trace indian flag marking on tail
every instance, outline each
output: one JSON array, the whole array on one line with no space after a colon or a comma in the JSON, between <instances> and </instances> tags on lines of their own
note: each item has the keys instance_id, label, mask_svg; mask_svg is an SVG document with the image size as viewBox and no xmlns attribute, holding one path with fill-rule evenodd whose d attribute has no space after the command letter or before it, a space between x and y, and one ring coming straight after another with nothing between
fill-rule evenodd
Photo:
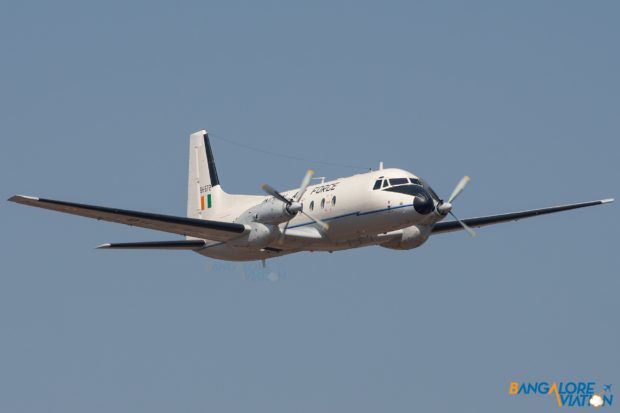
<instances>
[{"instance_id":1,"label":"indian flag marking on tail","mask_svg":"<svg viewBox=\"0 0 620 413\"><path fill-rule=\"evenodd\" d=\"M206 208L208 209L212 208L212 200L211 193L207 193L209 194L206 194ZM205 210L205 194L201 194L200 199L200 206L201 210Z\"/></svg>"}]
</instances>

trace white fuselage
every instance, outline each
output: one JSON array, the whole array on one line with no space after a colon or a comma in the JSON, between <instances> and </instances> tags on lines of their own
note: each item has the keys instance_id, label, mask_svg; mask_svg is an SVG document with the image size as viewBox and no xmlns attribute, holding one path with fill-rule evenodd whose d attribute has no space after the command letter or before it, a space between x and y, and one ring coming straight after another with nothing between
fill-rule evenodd
<instances>
[{"instance_id":1,"label":"white fuselage","mask_svg":"<svg viewBox=\"0 0 620 413\"><path fill-rule=\"evenodd\" d=\"M459 181L446 201L440 199L428 184L410 172L397 168L384 169L381 163L379 170L310 185L314 171L308 169L299 187L282 193L267 184L260 186L269 196L227 194L223 189L219 179L209 138L205 130L190 134L187 191L187 211L185 216L178 216L115 208L21 195L12 196L8 201L49 210L185 236L186 240L172 240L102 244L98 248L115 249L191 250L208 257L232 261L262 260L302 251L333 251L375 245L390 249L407 250L419 247L427 241L430 235L463 230L475 237L474 228L580 208L611 203L613 198L471 218L460 220L452 213L453 203L471 179L466 175ZM447 214L451 214L454 220L439 223Z\"/></svg>"},{"instance_id":2,"label":"white fuselage","mask_svg":"<svg viewBox=\"0 0 620 413\"><path fill-rule=\"evenodd\" d=\"M424 210L422 214L414 207L415 195L399 192L387 181L381 188L373 189L378 179L383 178L418 180L418 177L409 172L399 169L389 168L310 185L300 201L304 209L323 221L329 223L329 230L321 234L315 223L302 214L298 214L291 219L284 239L273 240L267 247L259 248L233 245L229 243L211 242L205 247L196 252L214 258L238 261L264 259L301 251L330 251L347 249L376 244L402 249L412 248L421 244L426 240L433 224L444 217L435 211L436 200L431 198L428 202L432 204L432 211ZM233 222L247 219L241 215L253 206L274 199L269 196L226 195L229 208L211 219ZM419 236L420 242L408 247L397 244L412 232L403 231L410 227L415 227L415 234ZM296 192L296 188L282 193L287 198L292 198ZM280 231L286 224L282 223L278 225ZM413 186L409 180L404 186ZM251 217L260 223L260 217Z\"/></svg>"}]
</instances>

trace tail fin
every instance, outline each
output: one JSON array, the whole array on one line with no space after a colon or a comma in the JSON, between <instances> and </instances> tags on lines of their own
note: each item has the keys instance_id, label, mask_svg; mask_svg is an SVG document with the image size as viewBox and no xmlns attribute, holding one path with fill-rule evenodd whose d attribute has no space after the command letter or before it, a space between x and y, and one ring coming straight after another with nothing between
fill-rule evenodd
<instances>
[{"instance_id":1,"label":"tail fin","mask_svg":"<svg viewBox=\"0 0 620 413\"><path fill-rule=\"evenodd\" d=\"M188 191L187 216L191 218L214 219L223 205L226 194L221 188L208 135L205 129L191 134L190 138L189 159Z\"/></svg>"}]
</instances>

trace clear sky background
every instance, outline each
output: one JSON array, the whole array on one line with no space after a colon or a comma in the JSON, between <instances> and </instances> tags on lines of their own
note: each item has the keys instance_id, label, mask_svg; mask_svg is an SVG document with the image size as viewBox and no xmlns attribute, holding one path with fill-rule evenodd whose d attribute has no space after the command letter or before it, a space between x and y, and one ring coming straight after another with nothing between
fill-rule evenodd
<instances>
[{"instance_id":1,"label":"clear sky background","mask_svg":"<svg viewBox=\"0 0 620 413\"><path fill-rule=\"evenodd\" d=\"M454 205L457 216L467 217L618 196L620 112L620 7L617 1L445 2L282 1L242 2L33 2L8 0L0 5L0 183L3 197L22 194L179 215L185 214L188 135L202 128L241 143L312 160L308 163L253 152L214 138L213 147L223 188L232 193L258 193L264 181L280 189L296 187L308 167L332 179L359 170L323 165L318 161L376 167L380 161L418 173L446 197L465 173L473 180ZM462 232L433 237L420 249L402 252L375 247L335 253L303 253L269 261L267 266L220 263L188 252L122 252L94 250L99 243L167 239L174 236L4 203L0 204L0 412L278 412L549 411L556 408L552 397L508 397L508 383L513 380L583 380L612 385L620 398L618 203L481 229L474 240Z\"/></svg>"}]
</instances>

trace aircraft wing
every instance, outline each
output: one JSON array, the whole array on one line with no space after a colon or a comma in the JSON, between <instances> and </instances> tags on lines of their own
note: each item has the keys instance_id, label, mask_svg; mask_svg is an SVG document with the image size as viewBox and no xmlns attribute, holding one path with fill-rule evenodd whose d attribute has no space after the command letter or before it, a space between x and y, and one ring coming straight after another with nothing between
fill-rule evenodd
<instances>
[{"instance_id":1,"label":"aircraft wing","mask_svg":"<svg viewBox=\"0 0 620 413\"><path fill-rule=\"evenodd\" d=\"M473 218L462 219L468 226L476 228L484 226L522 219L542 215L580 208L604 204L614 202L613 198L608 199L586 202L565 205L510 213ZM451 221L447 222L440 222L435 225L432 232L434 234L461 230L464 228L456 221Z\"/></svg>"},{"instance_id":2,"label":"aircraft wing","mask_svg":"<svg viewBox=\"0 0 620 413\"><path fill-rule=\"evenodd\" d=\"M127 210L90 205L55 200L17 195L8 199L12 202L96 219L166 232L223 242L239 237L247 230L243 224L198 219Z\"/></svg>"}]
</instances>

